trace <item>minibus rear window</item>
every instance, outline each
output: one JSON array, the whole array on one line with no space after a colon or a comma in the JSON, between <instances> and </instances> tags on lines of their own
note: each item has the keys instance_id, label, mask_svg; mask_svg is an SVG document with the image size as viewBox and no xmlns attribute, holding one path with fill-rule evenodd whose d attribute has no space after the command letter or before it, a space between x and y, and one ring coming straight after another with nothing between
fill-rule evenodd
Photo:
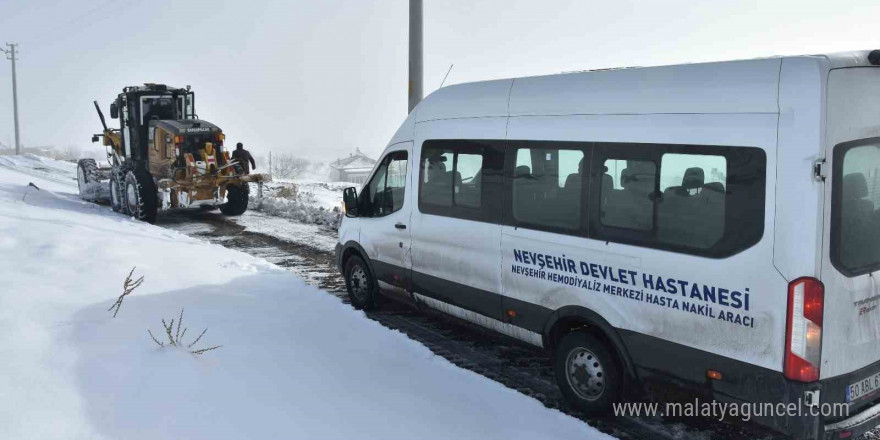
<instances>
[{"instance_id":1,"label":"minibus rear window","mask_svg":"<svg viewBox=\"0 0 880 440\"><path fill-rule=\"evenodd\" d=\"M840 271L849 276L854 276L880 269L880 200L880 138L839 144L834 151L835 168L833 181L832 236L832 262Z\"/></svg>"}]
</instances>

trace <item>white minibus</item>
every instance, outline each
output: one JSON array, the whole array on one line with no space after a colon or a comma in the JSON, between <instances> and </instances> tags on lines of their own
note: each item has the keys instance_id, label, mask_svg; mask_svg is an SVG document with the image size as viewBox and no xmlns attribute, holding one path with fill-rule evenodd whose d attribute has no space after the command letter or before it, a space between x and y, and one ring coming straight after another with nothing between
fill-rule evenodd
<instances>
[{"instance_id":1,"label":"white minibus","mask_svg":"<svg viewBox=\"0 0 880 440\"><path fill-rule=\"evenodd\" d=\"M469 83L441 88L423 100L398 129L362 189L347 188L336 256L354 306L370 309L379 293L429 307L553 352L557 382L566 398L587 413L607 412L613 403L653 382L668 385L723 402L787 409L761 412L758 422L796 438L829 439L857 437L880 422L880 50L659 67L615 69Z\"/></svg>"}]
</instances>

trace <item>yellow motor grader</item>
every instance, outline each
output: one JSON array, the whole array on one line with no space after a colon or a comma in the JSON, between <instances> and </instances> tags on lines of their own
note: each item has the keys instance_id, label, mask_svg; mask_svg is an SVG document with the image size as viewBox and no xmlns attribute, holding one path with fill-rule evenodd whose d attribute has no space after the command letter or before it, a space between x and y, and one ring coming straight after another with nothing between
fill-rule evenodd
<instances>
[{"instance_id":1,"label":"yellow motor grader","mask_svg":"<svg viewBox=\"0 0 880 440\"><path fill-rule=\"evenodd\" d=\"M151 223L155 222L158 210L194 206L213 207L218 206L224 215L240 215L246 211L249 197L249 182L261 184L268 178L261 174L244 174L242 165L230 158L229 152L224 149L225 136L220 128L196 116L194 104L195 98L190 88L172 88L165 85L148 83L142 86L126 86L110 106L110 118L120 119L120 128L109 128L97 102L95 106L104 129L103 133L94 135L91 140L96 143L101 137L107 149L109 167L99 168L93 159L81 159L78 164L78 181L81 195L85 198L94 196L94 186L109 180L109 199L112 209Z\"/></svg>"}]
</instances>

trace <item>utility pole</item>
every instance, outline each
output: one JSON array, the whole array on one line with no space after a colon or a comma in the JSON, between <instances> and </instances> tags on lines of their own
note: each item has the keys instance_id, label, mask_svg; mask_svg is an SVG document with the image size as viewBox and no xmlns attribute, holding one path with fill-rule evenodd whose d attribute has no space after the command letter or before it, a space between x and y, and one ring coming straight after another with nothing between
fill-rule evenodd
<instances>
[{"instance_id":1,"label":"utility pole","mask_svg":"<svg viewBox=\"0 0 880 440\"><path fill-rule=\"evenodd\" d=\"M421 100L423 96L423 4L422 0L409 0L409 76L408 99L408 107L410 113Z\"/></svg>"},{"instance_id":2,"label":"utility pole","mask_svg":"<svg viewBox=\"0 0 880 440\"><path fill-rule=\"evenodd\" d=\"M17 43L5 43L10 49L0 49L2 51L7 55L7 59L11 60L13 96L15 140L15 149L16 155L21 155L20 139L18 114L17 95L16 68L16 57L17 51L16 49Z\"/></svg>"}]
</instances>

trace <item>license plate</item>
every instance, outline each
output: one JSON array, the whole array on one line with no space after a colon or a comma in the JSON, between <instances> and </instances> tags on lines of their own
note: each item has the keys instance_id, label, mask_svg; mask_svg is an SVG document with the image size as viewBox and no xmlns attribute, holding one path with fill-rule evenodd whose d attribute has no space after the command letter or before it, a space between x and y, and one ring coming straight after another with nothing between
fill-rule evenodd
<instances>
[{"instance_id":1,"label":"license plate","mask_svg":"<svg viewBox=\"0 0 880 440\"><path fill-rule=\"evenodd\" d=\"M871 376L848 386L846 390L846 402L852 402L872 394L880 389L880 373L877 373Z\"/></svg>"}]
</instances>

